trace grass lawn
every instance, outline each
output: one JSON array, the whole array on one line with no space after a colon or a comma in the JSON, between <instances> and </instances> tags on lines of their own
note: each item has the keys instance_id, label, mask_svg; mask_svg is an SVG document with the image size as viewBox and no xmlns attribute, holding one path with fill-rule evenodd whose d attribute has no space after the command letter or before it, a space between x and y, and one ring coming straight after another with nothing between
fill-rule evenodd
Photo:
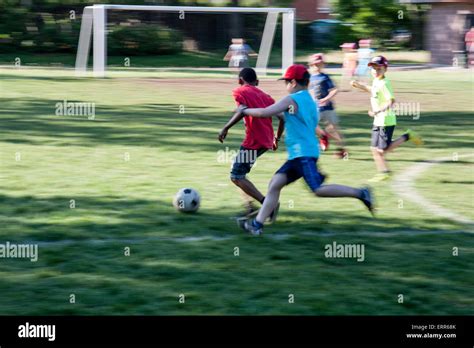
<instances>
[{"instance_id":1,"label":"grass lawn","mask_svg":"<svg viewBox=\"0 0 474 348\"><path fill-rule=\"evenodd\" d=\"M39 242L39 261L0 259L0 315L80 314L103 315L273 314L336 315L473 314L474 244L472 227L433 214L412 202L401 202L390 182L374 185L379 214L374 220L357 200L314 198L300 181L282 191L279 221L267 228L261 239L244 235L230 218L240 211L240 195L228 178L231 163L219 161L223 152L237 149L243 136L242 124L231 130L225 145L217 142L217 132L226 121L234 105L230 94L235 82L225 76L194 73L194 78L180 83L179 74L112 72L107 79L76 78L71 71L58 70L0 69L1 110L0 117L0 243ZM427 142L422 149L406 144L390 156L391 169L398 174L418 161L472 153L474 127L472 121L473 77L464 71L423 70L389 73L398 100L420 103L420 118L400 117L396 135L406 128L418 129ZM339 94L337 107L350 152L348 161L337 160L328 152L319 161L330 182L362 187L375 170L369 151L370 121L367 115L368 95L347 92ZM432 167L415 184L420 193L432 202L473 219L473 156L459 161ZM263 192L272 175L286 159L283 145L280 151L264 154L249 176ZM178 214L171 205L172 195L184 186L199 190L203 205L197 214ZM325 244L356 243L365 245L365 261L325 258ZM64 100L95 103L95 118L55 115L56 105ZM262 87L278 97L284 94L282 84L271 80L262 80ZM186 303L179 303L178 295L185 294ZM69 303L71 293L76 296L76 304ZM295 295L295 303L288 303L289 294ZM404 303L398 303L398 294L404 294ZM459 248L459 256L453 256L453 247ZM131 256L123 255L128 246Z\"/></svg>"},{"instance_id":2,"label":"grass lawn","mask_svg":"<svg viewBox=\"0 0 474 348\"><path fill-rule=\"evenodd\" d=\"M107 61L109 67L125 67L126 62L125 58L128 58L127 63L131 68L164 67L210 67L214 68L227 67L228 62L223 61L226 49L207 52L184 52L172 55L140 56L108 56ZM36 54L22 52L20 53L0 53L0 65L14 65L17 58L20 58L22 66L47 66L74 67L76 58L75 54L64 53ZM430 59L429 52L423 51L377 51L377 54L382 54L386 56L391 63L404 64L424 64L429 63ZM318 49L297 49L295 55L295 62L306 64L308 56L320 50ZM330 64L342 64L343 58L341 51L329 51L324 53L326 62ZM270 54L269 67L281 67L281 48L275 46ZM250 61L252 66L255 66L256 59L251 57ZM92 57L90 57L89 64L92 64Z\"/></svg>"}]
</instances>

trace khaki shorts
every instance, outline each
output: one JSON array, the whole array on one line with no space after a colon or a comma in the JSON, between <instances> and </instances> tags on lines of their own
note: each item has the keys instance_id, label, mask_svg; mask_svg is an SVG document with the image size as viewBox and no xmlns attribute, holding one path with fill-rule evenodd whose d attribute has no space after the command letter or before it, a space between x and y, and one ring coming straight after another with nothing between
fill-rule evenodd
<instances>
[{"instance_id":1,"label":"khaki shorts","mask_svg":"<svg viewBox=\"0 0 474 348\"><path fill-rule=\"evenodd\" d=\"M335 110L326 110L320 112L320 122L322 122L326 125L328 124L332 124L336 125L339 123L339 119L336 113L335 114Z\"/></svg>"}]
</instances>

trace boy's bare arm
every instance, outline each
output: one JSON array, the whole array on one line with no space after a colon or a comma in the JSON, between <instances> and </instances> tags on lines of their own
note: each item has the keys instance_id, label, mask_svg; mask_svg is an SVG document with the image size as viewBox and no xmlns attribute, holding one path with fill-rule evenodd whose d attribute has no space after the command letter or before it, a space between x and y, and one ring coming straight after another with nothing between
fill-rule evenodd
<instances>
[{"instance_id":1,"label":"boy's bare arm","mask_svg":"<svg viewBox=\"0 0 474 348\"><path fill-rule=\"evenodd\" d=\"M274 141L273 145L273 149L274 151L278 149L278 144L284 131L285 120L284 119L284 114L280 114L276 116L279 118L279 123L276 135Z\"/></svg>"},{"instance_id":2,"label":"boy's bare arm","mask_svg":"<svg viewBox=\"0 0 474 348\"><path fill-rule=\"evenodd\" d=\"M318 124L316 127L316 134L319 138L320 137L324 135L326 135L326 133Z\"/></svg>"},{"instance_id":3,"label":"boy's bare arm","mask_svg":"<svg viewBox=\"0 0 474 348\"><path fill-rule=\"evenodd\" d=\"M395 103L395 99L392 99L384 105L378 110L373 110L368 112L369 116L373 117L377 115L379 113L384 112L390 108L391 108L394 103Z\"/></svg>"},{"instance_id":4,"label":"boy's bare arm","mask_svg":"<svg viewBox=\"0 0 474 348\"><path fill-rule=\"evenodd\" d=\"M249 49L248 54L249 56L254 57L258 56L258 55L253 49Z\"/></svg>"},{"instance_id":5,"label":"boy's bare arm","mask_svg":"<svg viewBox=\"0 0 474 348\"><path fill-rule=\"evenodd\" d=\"M293 100L290 96L286 96L278 102L269 106L265 108L248 108L242 104L239 108L245 115L250 115L253 117L274 117L288 110L291 105L294 110L297 107Z\"/></svg>"},{"instance_id":6,"label":"boy's bare arm","mask_svg":"<svg viewBox=\"0 0 474 348\"><path fill-rule=\"evenodd\" d=\"M276 138L279 139L280 139L284 131L285 120L284 115L282 112L281 114L277 115L277 116L279 120L279 124L278 126Z\"/></svg>"},{"instance_id":7,"label":"boy's bare arm","mask_svg":"<svg viewBox=\"0 0 474 348\"><path fill-rule=\"evenodd\" d=\"M326 99L328 101L335 97L335 95L338 93L338 89L336 88L332 88L331 90L330 88L328 95L323 99Z\"/></svg>"},{"instance_id":8,"label":"boy's bare arm","mask_svg":"<svg viewBox=\"0 0 474 348\"><path fill-rule=\"evenodd\" d=\"M223 60L226 61L230 60L230 58L232 54L230 50L229 50L224 57Z\"/></svg>"},{"instance_id":9,"label":"boy's bare arm","mask_svg":"<svg viewBox=\"0 0 474 348\"><path fill-rule=\"evenodd\" d=\"M356 88L366 92L371 93L371 86L369 86L356 80L352 80L354 81L351 81L351 86L354 88Z\"/></svg>"},{"instance_id":10,"label":"boy's bare arm","mask_svg":"<svg viewBox=\"0 0 474 348\"><path fill-rule=\"evenodd\" d=\"M323 98L318 101L319 106L325 106L325 104L332 100L337 93L338 93L338 89L337 88L334 88L330 89L328 94L327 96Z\"/></svg>"},{"instance_id":11,"label":"boy's bare arm","mask_svg":"<svg viewBox=\"0 0 474 348\"><path fill-rule=\"evenodd\" d=\"M237 110L231 118L219 133L218 138L218 139L222 144L226 137L229 129L232 127L241 120L244 116L244 115L238 108Z\"/></svg>"}]
</instances>

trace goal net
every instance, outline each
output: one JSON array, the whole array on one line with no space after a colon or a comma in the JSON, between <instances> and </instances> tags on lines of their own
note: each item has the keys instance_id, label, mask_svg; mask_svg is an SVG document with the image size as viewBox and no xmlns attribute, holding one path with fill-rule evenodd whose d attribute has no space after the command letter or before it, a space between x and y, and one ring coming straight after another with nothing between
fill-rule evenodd
<instances>
[{"instance_id":1,"label":"goal net","mask_svg":"<svg viewBox=\"0 0 474 348\"><path fill-rule=\"evenodd\" d=\"M259 74L266 74L271 56L274 38L282 45L273 51L282 59L271 65L284 70L293 63L295 42L294 9L288 8L218 7L133 5L94 5L85 7L83 12L75 68L78 75L86 74L90 52L92 49L92 64L93 76L100 77L106 76L107 66L137 66L132 63L139 61L141 67L150 67L171 68L185 66L188 61L188 66L217 67L225 67L235 65L232 54L225 54L233 50L228 48L233 42L235 47L247 47L250 59L245 64L255 67Z\"/></svg>"}]
</instances>

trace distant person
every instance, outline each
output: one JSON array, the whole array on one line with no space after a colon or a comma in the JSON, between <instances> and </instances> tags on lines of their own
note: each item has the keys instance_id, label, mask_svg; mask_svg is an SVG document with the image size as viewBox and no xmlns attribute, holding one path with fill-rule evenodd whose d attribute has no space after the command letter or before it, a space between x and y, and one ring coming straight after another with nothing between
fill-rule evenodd
<instances>
[{"instance_id":1,"label":"distant person","mask_svg":"<svg viewBox=\"0 0 474 348\"><path fill-rule=\"evenodd\" d=\"M396 140L392 141L392 137L397 123L396 115L392 107L395 102L393 90L390 82L385 76L388 66L388 62L386 58L382 56L376 56L368 64L371 68L373 79L372 85L369 86L358 81L351 81L351 86L371 94L371 108L368 112L368 115L373 118L373 122L371 142L371 149L374 161L378 172L369 182L378 182L388 180L391 174L386 161L385 154L407 141L411 141L416 145L423 145L423 140L414 131L408 130Z\"/></svg>"},{"instance_id":2,"label":"distant person","mask_svg":"<svg viewBox=\"0 0 474 348\"><path fill-rule=\"evenodd\" d=\"M374 51L371 47L371 40L367 39L359 40L359 49L357 50L358 60L358 64L355 73L357 79L364 81L369 81L369 68L368 64L372 57Z\"/></svg>"},{"instance_id":3,"label":"distant person","mask_svg":"<svg viewBox=\"0 0 474 348\"><path fill-rule=\"evenodd\" d=\"M346 83L353 79L357 64L357 55L356 51L357 45L356 43L345 43L340 46L343 52L343 66L342 64L343 71L341 75L341 90L345 90Z\"/></svg>"},{"instance_id":4,"label":"distant person","mask_svg":"<svg viewBox=\"0 0 474 348\"><path fill-rule=\"evenodd\" d=\"M252 56L257 56L257 55L248 44L246 44L244 39L240 38L234 38L224 58L225 61L229 61L229 68L236 69L234 70L239 70L246 67L249 67L249 57Z\"/></svg>"},{"instance_id":5,"label":"distant person","mask_svg":"<svg viewBox=\"0 0 474 348\"><path fill-rule=\"evenodd\" d=\"M474 27L470 27L472 28L466 33L465 38L466 49L467 57L467 66L469 67L473 67L474 65Z\"/></svg>"},{"instance_id":6,"label":"distant person","mask_svg":"<svg viewBox=\"0 0 474 348\"><path fill-rule=\"evenodd\" d=\"M344 141L339 129L339 120L335 110L333 101L338 91L331 78L323 72L324 66L325 66L323 56L320 52L311 56L308 61L309 71L311 75L310 82L308 90L319 108L320 116L320 122L324 127L324 131L329 134L329 136L336 140L339 147L336 155L340 158L345 158L348 154L344 147ZM323 151L325 151L328 146L327 134L323 134L321 137L320 144Z\"/></svg>"}]
</instances>

